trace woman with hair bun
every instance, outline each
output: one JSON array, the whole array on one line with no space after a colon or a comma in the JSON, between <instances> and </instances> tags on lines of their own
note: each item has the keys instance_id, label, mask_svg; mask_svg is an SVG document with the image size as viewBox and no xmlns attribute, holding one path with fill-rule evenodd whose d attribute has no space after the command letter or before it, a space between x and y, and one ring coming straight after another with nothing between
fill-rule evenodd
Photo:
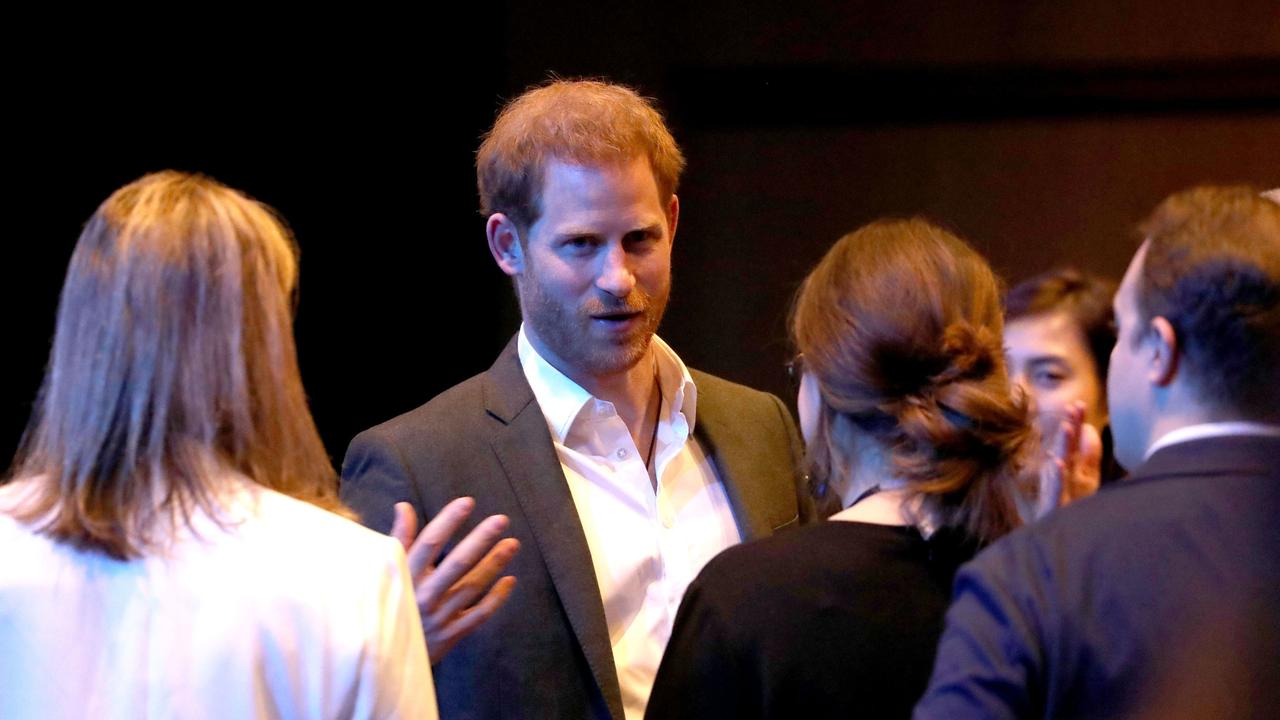
<instances>
[{"instance_id":1,"label":"woman with hair bun","mask_svg":"<svg viewBox=\"0 0 1280 720\"><path fill-rule=\"evenodd\" d=\"M648 709L648 717L814 718L831 716L906 717L927 683L955 570L978 550L1018 524L1014 487L1032 435L1026 406L1012 395L1001 348L1002 314L998 282L986 262L960 239L922 219L877 221L841 238L803 282L790 323L801 367L798 409L812 464L827 501L842 507L826 522L727 550L708 564L685 594Z\"/></svg>"}]
</instances>

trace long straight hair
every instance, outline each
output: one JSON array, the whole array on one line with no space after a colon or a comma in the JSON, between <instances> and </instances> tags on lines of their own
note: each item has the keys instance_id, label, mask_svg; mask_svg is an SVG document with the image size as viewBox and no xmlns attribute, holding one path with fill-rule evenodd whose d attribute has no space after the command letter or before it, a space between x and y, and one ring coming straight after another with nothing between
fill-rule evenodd
<instances>
[{"instance_id":1,"label":"long straight hair","mask_svg":"<svg viewBox=\"0 0 1280 720\"><path fill-rule=\"evenodd\" d=\"M282 222L266 207L205 176L168 171L147 175L113 193L91 217L78 240L62 290L52 352L35 410L14 463L15 476L35 482L34 496L15 515L60 542L127 560L149 553L198 510L219 519L227 475L237 472L264 486L345 515L336 493L336 477L308 409L299 374L292 331L292 298L297 276L296 246Z\"/></svg>"}]
</instances>

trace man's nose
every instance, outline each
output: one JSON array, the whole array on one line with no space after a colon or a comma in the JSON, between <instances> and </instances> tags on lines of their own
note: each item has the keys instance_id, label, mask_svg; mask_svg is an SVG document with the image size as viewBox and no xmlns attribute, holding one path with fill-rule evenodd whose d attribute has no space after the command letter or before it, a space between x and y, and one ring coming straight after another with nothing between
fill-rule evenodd
<instances>
[{"instance_id":1,"label":"man's nose","mask_svg":"<svg viewBox=\"0 0 1280 720\"><path fill-rule=\"evenodd\" d=\"M629 295L635 287L636 283L635 277L631 264L631 260L626 252L619 244L610 248L608 252L602 257L602 263L596 283L598 288L616 297L623 298Z\"/></svg>"}]
</instances>

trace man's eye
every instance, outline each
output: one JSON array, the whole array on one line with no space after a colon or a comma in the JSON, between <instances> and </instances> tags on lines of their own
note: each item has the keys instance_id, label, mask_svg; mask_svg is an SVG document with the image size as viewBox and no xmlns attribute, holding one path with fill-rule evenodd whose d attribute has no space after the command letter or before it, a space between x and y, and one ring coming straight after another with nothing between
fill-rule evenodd
<instances>
[{"instance_id":1,"label":"man's eye","mask_svg":"<svg viewBox=\"0 0 1280 720\"><path fill-rule=\"evenodd\" d=\"M627 244L633 247L646 248L656 243L660 238L660 234L652 231L641 231L630 232L625 239Z\"/></svg>"}]
</instances>

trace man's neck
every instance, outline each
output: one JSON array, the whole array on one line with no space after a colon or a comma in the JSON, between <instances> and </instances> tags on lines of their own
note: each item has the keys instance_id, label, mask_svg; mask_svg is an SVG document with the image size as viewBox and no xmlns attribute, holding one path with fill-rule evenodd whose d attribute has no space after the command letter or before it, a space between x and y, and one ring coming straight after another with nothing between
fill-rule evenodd
<instances>
[{"instance_id":1,"label":"man's neck","mask_svg":"<svg viewBox=\"0 0 1280 720\"><path fill-rule=\"evenodd\" d=\"M658 411L655 407L660 404L656 350L651 342L641 359L628 369L619 372L602 375L591 374L574 369L553 353L526 326L525 333L530 343L542 358L596 399L610 402L629 430L641 452L646 452Z\"/></svg>"},{"instance_id":2,"label":"man's neck","mask_svg":"<svg viewBox=\"0 0 1280 720\"><path fill-rule=\"evenodd\" d=\"M654 397L657 384L657 372L652 345L638 363L625 371L605 376L588 375L580 377L568 376L594 397L610 402L629 427L641 423L648 407Z\"/></svg>"},{"instance_id":3,"label":"man's neck","mask_svg":"<svg viewBox=\"0 0 1280 720\"><path fill-rule=\"evenodd\" d=\"M650 346L640 361L626 371L606 376L570 377L594 397L612 403L618 415L626 426L638 451L648 466L653 455L662 403L654 348ZM649 467L652 478L653 467Z\"/></svg>"},{"instance_id":4,"label":"man's neck","mask_svg":"<svg viewBox=\"0 0 1280 720\"><path fill-rule=\"evenodd\" d=\"M1246 422L1275 424L1280 418L1274 417L1256 417L1237 409L1206 404L1194 390L1184 387L1178 387L1167 395L1152 421L1151 428L1147 438L1146 454L1150 455L1150 448L1170 433L1195 426L1213 423Z\"/></svg>"}]
</instances>

